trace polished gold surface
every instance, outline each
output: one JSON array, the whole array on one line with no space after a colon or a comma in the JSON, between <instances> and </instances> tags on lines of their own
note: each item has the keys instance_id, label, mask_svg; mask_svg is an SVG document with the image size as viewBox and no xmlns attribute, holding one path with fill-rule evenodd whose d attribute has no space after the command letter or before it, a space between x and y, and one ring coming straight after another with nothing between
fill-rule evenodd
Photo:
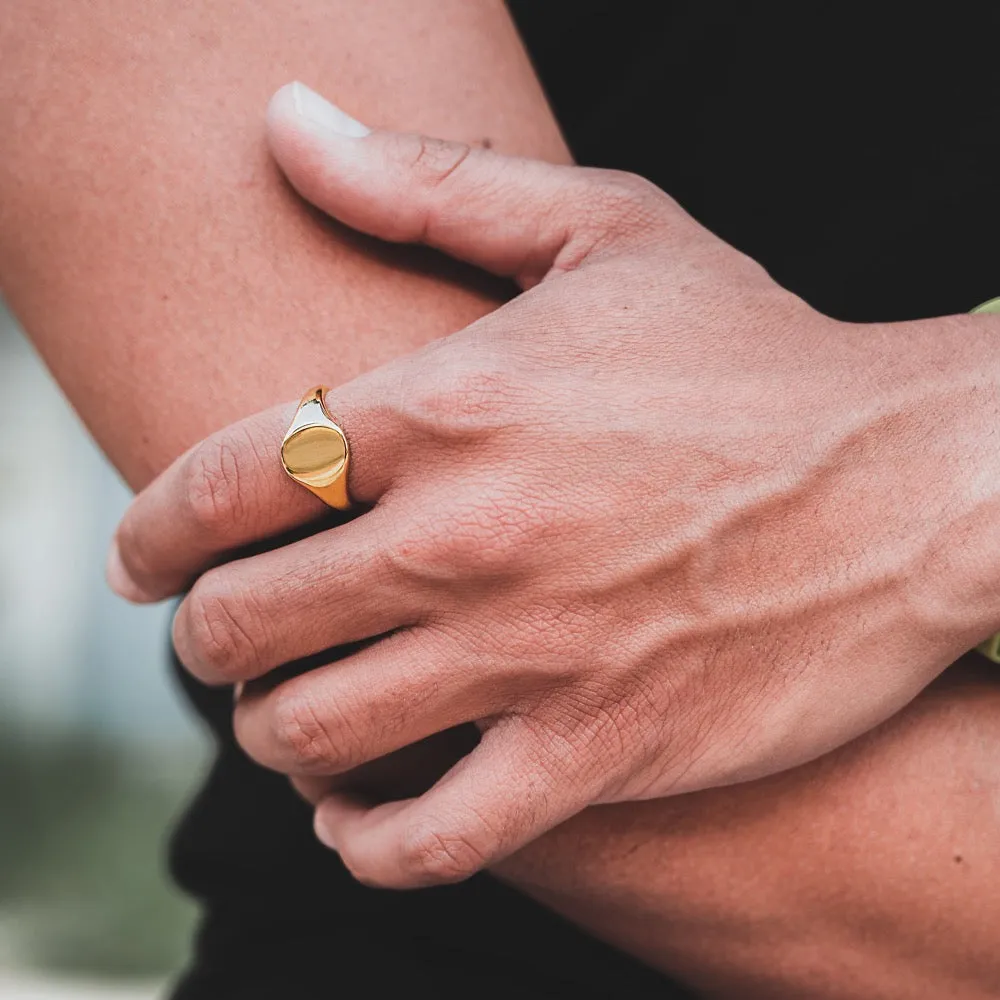
<instances>
[{"instance_id":1,"label":"polished gold surface","mask_svg":"<svg viewBox=\"0 0 1000 1000\"><path fill-rule=\"evenodd\" d=\"M329 414L324 401L326 387L320 386L313 389L303 397L282 443L281 452L282 464L287 474L335 509L346 510L351 506L347 488L349 448L346 436Z\"/></svg>"},{"instance_id":2,"label":"polished gold surface","mask_svg":"<svg viewBox=\"0 0 1000 1000\"><path fill-rule=\"evenodd\" d=\"M283 455L286 471L303 485L322 488L331 485L342 472L346 454L344 439L337 431L325 426L310 426L295 432L284 444Z\"/></svg>"}]
</instances>

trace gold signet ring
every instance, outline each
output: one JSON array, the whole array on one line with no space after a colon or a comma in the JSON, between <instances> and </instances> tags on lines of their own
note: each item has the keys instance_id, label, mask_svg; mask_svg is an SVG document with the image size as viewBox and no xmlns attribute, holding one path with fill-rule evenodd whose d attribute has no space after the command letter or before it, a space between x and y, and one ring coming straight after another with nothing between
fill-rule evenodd
<instances>
[{"instance_id":1,"label":"gold signet ring","mask_svg":"<svg viewBox=\"0 0 1000 1000\"><path fill-rule=\"evenodd\" d=\"M327 409L324 400L325 386L318 386L308 392L302 399L282 442L281 457L284 469L291 478L308 489L328 505L339 510L347 510L351 507L347 486L349 459L348 441L342 429L335 423Z\"/></svg>"}]
</instances>

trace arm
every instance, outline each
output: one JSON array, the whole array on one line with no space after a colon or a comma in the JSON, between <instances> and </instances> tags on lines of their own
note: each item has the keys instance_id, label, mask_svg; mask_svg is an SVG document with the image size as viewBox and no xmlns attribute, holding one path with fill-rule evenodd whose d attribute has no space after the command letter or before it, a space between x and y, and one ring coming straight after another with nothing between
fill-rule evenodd
<instances>
[{"instance_id":1,"label":"arm","mask_svg":"<svg viewBox=\"0 0 1000 1000\"><path fill-rule=\"evenodd\" d=\"M569 156L500 0L413 0L228 3L27 0L8 4L0 21L0 132L10 140L0 161L0 285L6 298L101 446L133 487L140 487L180 452L212 430L323 379L334 384L471 321L494 306L497 298L439 259L413 251L387 255L341 230L333 231L297 199L268 158L263 139L263 110L275 89L294 77L335 92L374 121L436 130L445 135L557 161Z\"/></svg>"},{"instance_id":2,"label":"arm","mask_svg":"<svg viewBox=\"0 0 1000 1000\"><path fill-rule=\"evenodd\" d=\"M0 30L2 92L21 96L0 109L6 134L20 137L0 164L0 268L5 292L99 439L136 487L208 430L275 399L290 399L324 374L335 383L417 343L455 328L489 308L493 300L433 276L415 275L317 223L274 177L259 146L259 109L274 86L299 74L378 122L401 122L472 140L489 134L499 147L554 157L564 155L532 82L519 85L471 44L463 61L461 39L425 31L424 60L407 49L410 4L397 4L373 46L374 14L364 9L345 18L349 4L298 4L298 22L284 20L285 4L266 5L272 16L246 25L228 24L222 15L171 14L169 4L68 6L38 3L6 11ZM619 919L616 940L626 946L640 898L645 913L680 912L683 921L649 920L660 941L636 940L635 951L668 967L676 966L683 926L714 928L720 953L731 956L741 933L745 890L773 854L767 847L798 836L803 819L792 807L758 826L752 864L730 882L712 882L721 857L739 859L750 824L731 830L723 793L709 793L719 804L701 830L693 821L689 835L643 824L648 849L628 858L635 835L628 806L590 814L514 859L511 874L602 932L615 929L593 912L596 899ZM139 47L145 32L157 43L125 63L110 62L103 77L90 79L108 37ZM338 333L340 373L317 371L332 329ZM477 38L504 39L494 4ZM769 896L753 918L758 929L782 913ZM806 815L824 807L849 824L831 788L831 801L808 801ZM846 885L866 851L863 842L841 868ZM685 802L699 810L698 798L667 805L661 822L673 824ZM762 934L754 961L766 965L775 943ZM487 71L506 81L504 86L464 86ZM186 66L196 45L213 68ZM718 960L694 952L682 971ZM218 79L248 80L219 96ZM437 82L421 76L420 66L432 66ZM244 173L248 157L257 157L255 172ZM734 977L749 970L732 959ZM656 842L674 863L665 867ZM307 17L332 25L322 32Z\"/></svg>"},{"instance_id":3,"label":"arm","mask_svg":"<svg viewBox=\"0 0 1000 1000\"><path fill-rule=\"evenodd\" d=\"M604 783L633 749L624 732L640 716L637 708L609 708L595 720L613 722L592 733L588 725L603 639L590 622L614 607L631 635L638 606L645 627L670 630L676 586L649 609L649 588L671 580L671 565L637 575L634 563L653 557L676 528L676 521L664 518L668 533L642 536L618 582L606 576L631 537L624 527L683 491L685 468L638 500L633 488L624 509L607 517L616 495L594 495L593 484L605 485L598 475L568 482L574 505L589 497L585 518L570 521L571 531L553 531L552 502L529 511L543 516L523 526L539 544L503 546L493 505L504 516L526 516L523 503L508 511L507 479L530 462L530 446L545 445L530 476L515 480L522 490L555 483L597 449L603 425L593 423L594 414L615 419L602 459L634 487L660 474L673 458L669 438L680 427L700 442L721 416L721 454L732 461L733 473L756 475L768 449L778 445L771 491L793 475L802 442L781 435L802 429L796 421L772 423L775 409L796 402L794 396L775 399L772 372L756 387L751 383L779 357L783 365L791 355L797 379L811 375L800 401L812 412L832 379L847 396L847 407L839 394L808 428L820 444L844 434L852 449L863 443L862 462L834 461L824 475L797 481L769 520L753 509L737 519L736 544L680 564L709 574L709 584L728 583L761 562L770 572L754 575L757 598L782 579L776 568L793 573L817 536L868 549L856 567L865 591L854 581L848 588L832 587L829 578L809 582L816 600L793 617L781 592L772 596L784 620L791 620L799 639L821 637L812 613L833 598L871 590L864 575L876 557L892 566L894 534L869 521L844 527L845 506L835 500L829 509L826 494L842 469L862 469L886 447L899 465L877 464L864 500L874 497L884 516L907 517L906 493L893 492L895 482L908 482L908 470L940 464L920 501L929 504L966 502L965 451L955 451L959 442L988 458L981 432L988 414L975 397L995 379L988 358L993 328L987 323L956 319L862 330L832 323L787 300L762 274L696 229L658 195L634 181L499 159L484 153L441 159L462 164L461 171L445 171L438 185L423 176L407 190L417 139L383 134L345 139L332 130L322 138L328 157L324 181L305 192L348 224L390 239L423 238L507 274L513 267L524 285L534 285L552 264L553 280L468 330L334 393L335 409L359 447L359 470L351 478L356 498L384 502L349 525L204 574L184 603L175 627L182 657L193 672L209 681L251 680L291 656L303 655L332 641L382 634L397 625L410 627L337 663L279 685L249 688L237 707L236 733L252 757L296 777L299 788L319 803L318 830L356 872L370 882L406 885L464 876L490 860L525 886L533 883L539 894L592 928L667 969L676 968L718 993L747 981L793 991L806 984L812 996L850 996L853 983L893 982L899 996L910 995L915 969L944 983L959 979L963 953L973 952L982 969L954 987L968 996L984 996L993 971L976 922L959 942L933 938L934 913L946 905L956 927L969 918L970 910L955 904L956 879L941 879L940 846L959 830L967 830L977 865L988 874L995 864L988 848L995 820L965 778L987 779L990 772L949 716L964 704L986 707L991 691L983 684L970 697L941 701L925 695L915 716L932 720L916 741L900 739L893 754L865 756L870 739L794 774L727 792L705 793L682 802L590 812L528 848L508 864L503 856L530 840L531 824L551 823L554 797L566 790L551 781L553 770L572 783L565 757L575 752L588 759L596 755L596 779ZM127 564L145 584L146 595L167 594L209 561L185 543L204 535L205 523L177 500L189 495L183 484L196 480L225 450L253 485L230 475L221 506L214 507L210 542L216 549L252 540L240 533L255 530L229 514L281 499L281 511L294 520L316 506L312 495L298 491L269 463L252 463L249 441L258 453L273 453L290 414L284 406L216 436L151 487L133 506L121 536L131 547ZM779 716L790 683L800 683L808 648L798 644L789 662L763 679L776 687L756 692L750 707L762 714L742 737L752 743L774 740L786 755L792 738L814 739L824 724L839 725L858 708L862 682L869 697L873 683L913 682L914 608L896 606L894 588L880 608L891 624L884 631L837 635L846 645L815 650L818 682L830 690L822 700L824 719ZM741 654L758 647L744 635L729 636L732 621L757 623L760 604L732 615L732 593L715 594L704 580L681 578L680 584L709 595L695 620L702 625L664 647L661 662L676 667L676 655L693 659L692 668L713 665L711 681L670 685L664 705L657 702L649 734L670 729L675 745L684 720L683 704L711 710L747 682L742 671L759 665L761 656L733 655L729 643ZM485 734L480 746L428 792L404 801L359 801L342 787L309 784L314 779L345 770L463 719L479 719ZM717 301L731 303L721 323L699 341L709 358L694 370L721 372L726 406L720 413L705 407L704 380L696 381L689 396L679 392L692 333L709 315L717 322ZM650 412L649 399L668 399L670 415L657 459L640 449L638 463L621 453L620 440L641 446L642 438L615 435L631 414ZM955 619L933 620L938 651L967 648L990 614L964 596L952 595ZM551 692L553 671L569 673L572 663L585 679L578 695L571 690L565 716L546 721L538 705ZM909 751L923 751L929 760L944 745L948 764L933 770L934 808L920 810L931 799L901 764ZM522 675L533 660L542 697L527 689L521 701L503 705L505 659L512 651ZM307 605L326 609L319 636L289 626L286 588L290 579ZM768 862L767 846L791 838L807 847L797 854L799 885L787 885L786 855ZM614 268L612 247L616 238L635 239L637 287L627 296L628 267ZM714 942L730 950L712 972L713 955L682 944L691 928L712 929ZM681 272L683 294L655 299L663 285L649 279L658 268L669 278L678 262L693 259L703 266ZM646 347L646 366L668 359L669 373L643 390L634 357ZM732 730L706 738L707 727L719 724L709 711L705 729L697 731L707 753L727 757ZM694 509L705 511L720 473L700 475L691 490ZM876 845L889 856L883 881L874 880L864 852ZM603 210L624 213L606 234L586 231ZM755 331L753 322L734 323L732 318L776 314L778 320L796 320ZM809 857L831 837L847 845L834 864L829 857ZM634 796L604 786L601 798L652 796L659 786L645 782ZM646 328L636 328L636 316L609 315L609 307L651 311ZM893 894L901 863L912 861L919 875ZM930 584L922 569L889 578L902 586ZM685 818L684 805L705 815L691 817L692 838L672 836ZM589 541L585 560L575 550L559 565L562 544L577 545L583 536ZM643 757L660 782L669 755ZM882 730L899 735L916 713L911 711ZM834 775L825 795L810 795L828 767ZM441 462L445 493L434 492L433 461ZM898 396L869 398L874 383L898 390ZM312 182L293 162L289 175L301 189ZM501 197L497 178L511 184L518 172L523 185ZM763 553L754 551L767 529L780 532ZM872 835L859 837L850 825L854 816L862 817ZM409 614L422 610L417 620L383 621L385 612ZM975 739L995 743L993 726L981 724ZM455 477L455 464L470 441L475 450ZM680 314L682 338L661 340ZM692 785L691 772L683 770L683 782L668 782L665 792ZM590 572L597 592L572 592ZM781 945L787 940L800 950L790 967ZM512 599L526 577L540 590ZM747 910L748 887L763 889L763 897ZM547 620L542 600L568 612ZM987 929L994 921L988 898L980 896ZM925 418L946 430L928 441ZM854 913L866 914L862 935L849 923ZM605 371L624 361L627 369L604 383ZM642 256L666 245L667 258L659 262ZM336 566L336 588L322 582L328 566ZM165 510L174 514L167 532L156 531ZM899 795L903 818L890 808L889 791ZM748 326L752 334L743 354L733 357ZM573 212L559 221L559 182L564 183L562 208ZM627 591L639 575L633 599L645 603L627 605ZM688 300L706 289L712 295L707 304ZM419 510L429 491L434 517ZM707 627L715 613L724 617L718 632ZM955 468L954 483L942 483L942 470ZM558 768L544 758L556 748L561 754ZM615 644L612 659L622 674L621 649ZM864 379L854 367L859 356L867 360ZM806 334L810 339L803 358L794 358ZM720 634L730 655L723 659L717 652ZM530 335L539 329L549 334L543 345ZM732 882L719 884L716 868L728 873ZM778 339L785 351L760 350ZM704 630L709 642L690 655ZM649 689L643 689L642 711L649 712ZM686 235L691 244L677 248L670 242ZM623 326L628 349L616 352ZM669 218L670 226L654 223L660 210ZM387 595L393 594L408 603L402 611ZM593 288L579 276L592 267ZM761 441L748 438L746 427L756 427ZM510 454L518 454L523 465L511 469ZM517 731L517 715L534 713ZM921 818L918 830L908 828L908 818ZM706 280L703 271L714 265L720 271ZM522 226L531 242L517 245ZM566 411L574 412L568 432L563 422ZM738 393L739 410L731 410L732 393ZM727 853L747 855L730 865ZM941 380L951 387L942 404ZM801 826L815 820L817 830L802 831ZM819 497L805 487L819 481ZM542 858L532 875L531 856ZM735 432L731 457L725 444ZM877 429L879 449L869 447ZM683 850L673 865L670 850ZM585 428L583 440L569 432ZM706 852L693 850L703 838ZM470 613L468 603L484 598ZM806 458L822 458L807 448ZM380 684L370 684L374 668ZM974 720L988 724L989 713Z\"/></svg>"},{"instance_id":4,"label":"arm","mask_svg":"<svg viewBox=\"0 0 1000 1000\"><path fill-rule=\"evenodd\" d=\"M754 783L644 803L591 809L505 862L499 874L596 934L694 986L705 997L745 1000L843 1000L874 996L884 1000L986 1000L997 997L1000 971L995 945L1000 919L1000 772L1000 686L994 667L972 653L954 666L905 710L874 732L812 764Z\"/></svg>"},{"instance_id":5,"label":"arm","mask_svg":"<svg viewBox=\"0 0 1000 1000\"><path fill-rule=\"evenodd\" d=\"M1000 921L1000 771L1000 683L995 668L974 653L962 658L902 712L871 733L813 763L760 781L660 800L590 808L502 862L492 872L591 932L714 1000L929 1000L995 1000L1000 968L994 944ZM454 731L366 765L339 779L298 779L294 784L315 805L334 789L348 788L377 802L419 794L469 749L469 737Z\"/></svg>"}]
</instances>

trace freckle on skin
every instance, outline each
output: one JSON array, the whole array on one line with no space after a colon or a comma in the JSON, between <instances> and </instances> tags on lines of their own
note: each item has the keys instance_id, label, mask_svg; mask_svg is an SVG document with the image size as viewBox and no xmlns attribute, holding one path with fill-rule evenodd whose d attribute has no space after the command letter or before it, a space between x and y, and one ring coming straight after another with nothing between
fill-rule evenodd
<instances>
[{"instance_id":1,"label":"freckle on skin","mask_svg":"<svg viewBox=\"0 0 1000 1000\"><path fill-rule=\"evenodd\" d=\"M960 864L964 861L962 855L955 855L954 857L954 861L956 864Z\"/></svg>"},{"instance_id":2,"label":"freckle on skin","mask_svg":"<svg viewBox=\"0 0 1000 1000\"><path fill-rule=\"evenodd\" d=\"M485 137L482 141L482 147L485 149L491 149L493 146L493 140L489 137Z\"/></svg>"}]
</instances>

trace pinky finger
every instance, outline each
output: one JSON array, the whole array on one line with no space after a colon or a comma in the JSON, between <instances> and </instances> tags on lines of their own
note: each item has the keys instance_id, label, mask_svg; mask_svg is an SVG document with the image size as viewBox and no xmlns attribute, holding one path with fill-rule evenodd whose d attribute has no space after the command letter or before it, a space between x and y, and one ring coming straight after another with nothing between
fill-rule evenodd
<instances>
[{"instance_id":1,"label":"pinky finger","mask_svg":"<svg viewBox=\"0 0 1000 1000\"><path fill-rule=\"evenodd\" d=\"M372 807L352 795L336 792L325 798L316 809L315 826L318 839L339 853L346 866L359 881L372 886L405 889L460 881L502 859L590 804L592 789L560 789L553 775L543 767L527 728L510 722L488 729L479 745L423 795Z\"/></svg>"}]
</instances>

